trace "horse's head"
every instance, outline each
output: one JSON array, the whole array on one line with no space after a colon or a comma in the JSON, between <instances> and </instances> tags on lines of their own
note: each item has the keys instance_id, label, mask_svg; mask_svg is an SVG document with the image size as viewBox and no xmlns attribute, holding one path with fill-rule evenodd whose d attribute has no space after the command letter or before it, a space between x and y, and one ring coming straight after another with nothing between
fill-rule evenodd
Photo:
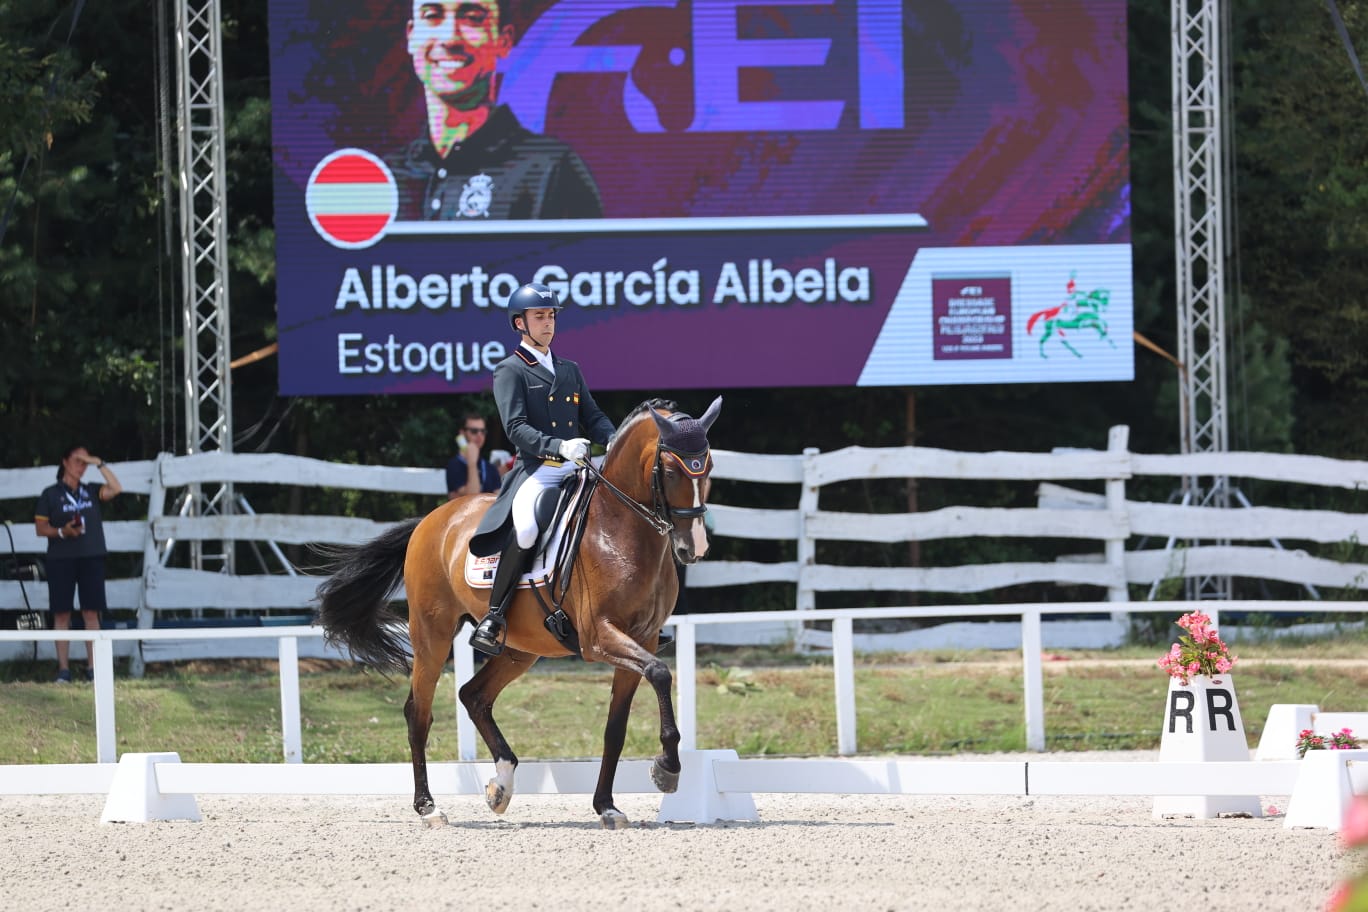
<instances>
[{"instance_id":1,"label":"horse's head","mask_svg":"<svg viewBox=\"0 0 1368 912\"><path fill-rule=\"evenodd\" d=\"M663 535L669 533L674 556L682 563L695 563L708 551L704 520L712 460L706 433L720 412L722 399L717 397L699 420L679 411L673 402L656 399L642 404L623 423L609 445L603 475L635 504L628 503Z\"/></svg>"},{"instance_id":2,"label":"horse's head","mask_svg":"<svg viewBox=\"0 0 1368 912\"><path fill-rule=\"evenodd\" d=\"M657 495L657 509L671 524L670 536L675 557L681 564L692 564L704 557L708 549L704 518L713 462L706 433L720 413L722 398L717 396L698 420L678 410L663 417L655 408L648 409L659 434L654 472Z\"/></svg>"}]
</instances>

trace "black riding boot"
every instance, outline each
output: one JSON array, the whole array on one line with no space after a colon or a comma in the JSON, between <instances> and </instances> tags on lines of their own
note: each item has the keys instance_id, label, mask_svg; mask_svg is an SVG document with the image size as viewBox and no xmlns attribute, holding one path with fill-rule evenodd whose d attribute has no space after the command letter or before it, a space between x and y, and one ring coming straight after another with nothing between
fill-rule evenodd
<instances>
[{"instance_id":1,"label":"black riding boot","mask_svg":"<svg viewBox=\"0 0 1368 912\"><path fill-rule=\"evenodd\" d=\"M516 590L517 582L526 571L532 555L531 549L522 549L514 539L502 555L493 580L489 612L477 627L471 638L472 646L482 652L496 657L504 649L505 612Z\"/></svg>"}]
</instances>

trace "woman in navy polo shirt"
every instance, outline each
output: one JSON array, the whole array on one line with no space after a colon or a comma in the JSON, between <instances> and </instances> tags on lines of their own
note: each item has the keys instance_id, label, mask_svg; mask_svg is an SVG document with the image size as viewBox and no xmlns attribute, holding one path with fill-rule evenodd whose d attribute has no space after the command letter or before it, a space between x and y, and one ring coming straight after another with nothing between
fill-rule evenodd
<instances>
[{"instance_id":1,"label":"woman in navy polo shirt","mask_svg":"<svg viewBox=\"0 0 1368 912\"><path fill-rule=\"evenodd\" d=\"M65 452L57 468L57 483L45 489L39 497L35 512L35 528L38 536L49 539L46 564L49 592L49 606L56 630L69 630L77 588L85 630L100 629L100 613L106 608L105 579L106 548L100 504L111 500L122 491L119 481L103 460L90 455L85 446L74 446ZM57 682L70 682L69 641L57 641L56 646L58 661ZM103 478L103 483L86 483L81 480L88 466L96 466ZM87 642L86 680L92 680L93 643Z\"/></svg>"}]
</instances>

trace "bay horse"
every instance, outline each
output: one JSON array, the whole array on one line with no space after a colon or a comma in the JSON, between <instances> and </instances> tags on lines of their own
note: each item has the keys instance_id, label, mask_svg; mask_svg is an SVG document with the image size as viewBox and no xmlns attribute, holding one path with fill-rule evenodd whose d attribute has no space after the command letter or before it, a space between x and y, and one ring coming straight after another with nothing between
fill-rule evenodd
<instances>
[{"instance_id":1,"label":"bay horse","mask_svg":"<svg viewBox=\"0 0 1368 912\"><path fill-rule=\"evenodd\" d=\"M674 562L695 563L708 549L703 520L712 461L706 433L722 409L719 396L698 420L652 399L633 410L609 442L598 485L590 494L585 529L562 606L578 636L581 658L614 667L600 771L592 803L604 828L624 828L629 820L615 806L611 787L625 739L632 699L643 677L653 686L659 706L661 752L653 759L651 779L662 792L675 792L681 770L669 668L654 652L662 625L671 614L679 588ZM404 521L367 543L333 550L335 573L318 587L318 617L330 642L346 647L357 660L383 671L409 671L411 687L405 708L414 775L414 809L429 826L446 825L447 819L430 794L425 758L435 689L461 623L477 623L488 611L488 590L469 586L464 570L469 540L494 496L482 493L451 500L422 518ZM496 775L486 785L486 804L501 815L511 803L517 759L495 721L492 709L500 692L542 658L573 654L545 625L543 607L533 590L519 589L508 609L505 650L485 662L458 694L493 757ZM407 592L411 668L397 617L387 607L402 578Z\"/></svg>"}]
</instances>

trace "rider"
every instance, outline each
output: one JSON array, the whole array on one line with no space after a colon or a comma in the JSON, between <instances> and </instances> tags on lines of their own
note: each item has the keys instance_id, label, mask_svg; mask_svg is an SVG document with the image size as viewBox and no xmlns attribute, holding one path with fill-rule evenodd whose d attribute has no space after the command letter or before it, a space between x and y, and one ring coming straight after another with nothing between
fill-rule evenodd
<instances>
[{"instance_id":1,"label":"rider","mask_svg":"<svg viewBox=\"0 0 1368 912\"><path fill-rule=\"evenodd\" d=\"M516 450L515 466L507 474L498 496L475 531L469 550L480 557L504 550L493 582L489 612L472 635L472 646L489 655L501 653L506 622L504 616L519 578L529 569L538 532L535 514L536 500L543 489L554 488L588 456L591 442L605 445L616 428L596 404L576 363L552 354L550 348L562 304L554 290L536 283L522 286L510 296L507 307L511 326L522 338L514 353L496 366L493 375L494 395L506 435ZM514 534L509 542L508 526L511 520Z\"/></svg>"}]
</instances>

